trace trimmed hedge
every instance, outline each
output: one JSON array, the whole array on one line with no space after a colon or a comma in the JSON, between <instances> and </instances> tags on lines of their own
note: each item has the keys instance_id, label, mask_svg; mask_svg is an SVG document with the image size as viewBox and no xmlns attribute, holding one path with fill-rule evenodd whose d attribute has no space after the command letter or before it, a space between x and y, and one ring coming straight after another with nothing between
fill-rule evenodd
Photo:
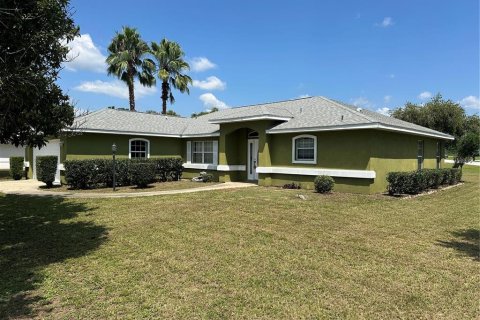
<instances>
[{"instance_id":1,"label":"trimmed hedge","mask_svg":"<svg viewBox=\"0 0 480 320\"><path fill-rule=\"evenodd\" d=\"M417 194L429 189L435 189L442 185L454 185L461 181L462 173L460 169L447 168L443 169L425 169L408 172L391 172L387 174L388 188L389 195L400 194Z\"/></svg>"},{"instance_id":2,"label":"trimmed hedge","mask_svg":"<svg viewBox=\"0 0 480 320\"><path fill-rule=\"evenodd\" d=\"M113 159L88 159L86 160L69 160L64 162L66 183L71 187L75 189L86 189L100 187L111 187L113 184ZM149 164L153 167L154 173L154 177L152 183L158 177L158 181L176 180L180 179L183 171L182 158L154 158L152 159L133 160L129 159L120 159L116 160L116 185L120 186L137 185L138 180L136 182L132 181L132 173L138 178L140 169L136 168L132 169L135 164Z\"/></svg>"},{"instance_id":3,"label":"trimmed hedge","mask_svg":"<svg viewBox=\"0 0 480 320\"><path fill-rule=\"evenodd\" d=\"M57 171L58 161L58 156L37 156L36 159L36 171L37 179L45 183L48 188L52 187L55 180L55 176Z\"/></svg>"},{"instance_id":4,"label":"trimmed hedge","mask_svg":"<svg viewBox=\"0 0 480 320\"><path fill-rule=\"evenodd\" d=\"M314 185L316 192L322 193L326 193L330 192L333 188L334 186L334 182L333 178L329 176L322 175L320 176L315 177L314 181Z\"/></svg>"},{"instance_id":5,"label":"trimmed hedge","mask_svg":"<svg viewBox=\"0 0 480 320\"><path fill-rule=\"evenodd\" d=\"M143 188L147 186L155 181L156 171L156 163L152 162L139 162L137 163L131 163L129 168L130 172L130 176L132 184L138 187Z\"/></svg>"},{"instance_id":6,"label":"trimmed hedge","mask_svg":"<svg viewBox=\"0 0 480 320\"><path fill-rule=\"evenodd\" d=\"M183 163L182 158L159 158L151 160L156 162L156 171L160 181L164 182L171 179L172 180L179 181L183 172Z\"/></svg>"},{"instance_id":7,"label":"trimmed hedge","mask_svg":"<svg viewBox=\"0 0 480 320\"><path fill-rule=\"evenodd\" d=\"M10 157L9 161L10 167L10 173L11 177L15 180L20 180L24 174L24 157Z\"/></svg>"}]
</instances>

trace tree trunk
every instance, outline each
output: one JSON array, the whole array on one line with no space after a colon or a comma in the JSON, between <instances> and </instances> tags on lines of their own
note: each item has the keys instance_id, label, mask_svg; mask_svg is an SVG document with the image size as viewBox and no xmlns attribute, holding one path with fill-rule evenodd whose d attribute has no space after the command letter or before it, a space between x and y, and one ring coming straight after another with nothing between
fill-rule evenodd
<instances>
[{"instance_id":1,"label":"tree trunk","mask_svg":"<svg viewBox=\"0 0 480 320\"><path fill-rule=\"evenodd\" d=\"M135 103L134 90L134 86L133 81L128 84L129 94L129 99L130 111L135 111Z\"/></svg>"},{"instance_id":2,"label":"tree trunk","mask_svg":"<svg viewBox=\"0 0 480 320\"><path fill-rule=\"evenodd\" d=\"M166 115L167 111L167 104L168 96L169 86L167 81L163 81L162 84L162 97L161 95L162 103L162 114Z\"/></svg>"},{"instance_id":3,"label":"tree trunk","mask_svg":"<svg viewBox=\"0 0 480 320\"><path fill-rule=\"evenodd\" d=\"M134 91L133 66L129 65L128 75L129 79L128 80L129 100L130 111L135 111L135 98Z\"/></svg>"},{"instance_id":4,"label":"tree trunk","mask_svg":"<svg viewBox=\"0 0 480 320\"><path fill-rule=\"evenodd\" d=\"M465 159L457 157L454 159L454 163L453 168L463 168L464 162L465 164Z\"/></svg>"}]
</instances>

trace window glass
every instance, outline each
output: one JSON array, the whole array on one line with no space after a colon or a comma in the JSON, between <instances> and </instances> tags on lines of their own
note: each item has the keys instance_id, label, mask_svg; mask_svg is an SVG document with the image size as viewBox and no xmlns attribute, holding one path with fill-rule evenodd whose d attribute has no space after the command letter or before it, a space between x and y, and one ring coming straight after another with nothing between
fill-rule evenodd
<instances>
[{"instance_id":1,"label":"window glass","mask_svg":"<svg viewBox=\"0 0 480 320\"><path fill-rule=\"evenodd\" d=\"M148 154L147 152L148 146L147 147L148 142L143 140L131 140L130 143L130 157L134 159L137 158L147 158Z\"/></svg>"},{"instance_id":2,"label":"window glass","mask_svg":"<svg viewBox=\"0 0 480 320\"><path fill-rule=\"evenodd\" d=\"M304 137L302 138L295 139L295 160L304 161L313 161L315 158L315 142L313 138Z\"/></svg>"},{"instance_id":3,"label":"window glass","mask_svg":"<svg viewBox=\"0 0 480 320\"><path fill-rule=\"evenodd\" d=\"M417 144L417 166L419 170L423 168L424 148L424 142L423 140L419 140Z\"/></svg>"},{"instance_id":4,"label":"window glass","mask_svg":"<svg viewBox=\"0 0 480 320\"><path fill-rule=\"evenodd\" d=\"M436 160L436 168L439 169L441 165L442 153L442 142L437 142Z\"/></svg>"},{"instance_id":5,"label":"window glass","mask_svg":"<svg viewBox=\"0 0 480 320\"><path fill-rule=\"evenodd\" d=\"M194 141L192 144L192 162L195 163L213 164L214 162L213 143L213 141Z\"/></svg>"},{"instance_id":6,"label":"window glass","mask_svg":"<svg viewBox=\"0 0 480 320\"><path fill-rule=\"evenodd\" d=\"M212 164L213 164L213 153L205 153L204 155L204 159L203 163Z\"/></svg>"},{"instance_id":7,"label":"window glass","mask_svg":"<svg viewBox=\"0 0 480 320\"><path fill-rule=\"evenodd\" d=\"M193 152L202 152L203 146L203 142L201 141L195 141L193 144Z\"/></svg>"},{"instance_id":8,"label":"window glass","mask_svg":"<svg viewBox=\"0 0 480 320\"><path fill-rule=\"evenodd\" d=\"M192 162L195 163L203 163L202 157L202 153L193 153L193 155Z\"/></svg>"}]
</instances>

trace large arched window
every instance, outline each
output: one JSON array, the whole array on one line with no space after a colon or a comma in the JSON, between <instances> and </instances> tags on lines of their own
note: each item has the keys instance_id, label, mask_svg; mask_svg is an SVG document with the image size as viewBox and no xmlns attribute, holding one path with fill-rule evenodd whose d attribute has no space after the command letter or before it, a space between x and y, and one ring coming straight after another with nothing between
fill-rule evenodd
<instances>
[{"instance_id":1,"label":"large arched window","mask_svg":"<svg viewBox=\"0 0 480 320\"><path fill-rule=\"evenodd\" d=\"M149 140L141 138L135 138L129 140L129 158L134 159L145 159L150 157L150 147Z\"/></svg>"},{"instance_id":2,"label":"large arched window","mask_svg":"<svg viewBox=\"0 0 480 320\"><path fill-rule=\"evenodd\" d=\"M292 163L297 163L316 164L317 150L317 140L316 136L312 135L300 135L292 138Z\"/></svg>"}]
</instances>

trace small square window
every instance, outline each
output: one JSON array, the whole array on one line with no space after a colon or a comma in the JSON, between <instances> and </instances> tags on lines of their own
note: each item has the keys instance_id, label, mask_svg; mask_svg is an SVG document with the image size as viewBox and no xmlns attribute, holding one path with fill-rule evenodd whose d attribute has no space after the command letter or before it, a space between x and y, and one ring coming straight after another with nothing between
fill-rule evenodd
<instances>
[{"instance_id":1,"label":"small square window","mask_svg":"<svg viewBox=\"0 0 480 320\"><path fill-rule=\"evenodd\" d=\"M148 158L148 144L149 142L145 140L141 140L135 139L137 140L130 140L130 158L136 159L141 158Z\"/></svg>"},{"instance_id":2,"label":"small square window","mask_svg":"<svg viewBox=\"0 0 480 320\"><path fill-rule=\"evenodd\" d=\"M293 162L302 163L316 163L316 136L301 136L293 138Z\"/></svg>"}]
</instances>

